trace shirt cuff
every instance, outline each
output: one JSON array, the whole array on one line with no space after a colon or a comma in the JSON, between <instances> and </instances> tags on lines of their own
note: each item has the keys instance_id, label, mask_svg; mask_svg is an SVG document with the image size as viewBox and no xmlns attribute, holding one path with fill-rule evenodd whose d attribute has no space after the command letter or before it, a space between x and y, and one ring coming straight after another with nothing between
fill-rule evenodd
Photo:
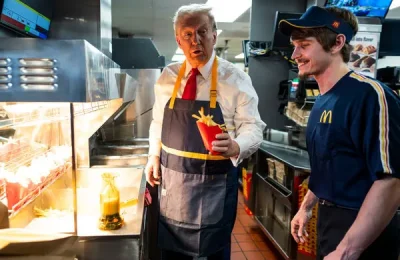
<instances>
[{"instance_id":1,"label":"shirt cuff","mask_svg":"<svg viewBox=\"0 0 400 260\"><path fill-rule=\"evenodd\" d=\"M237 139L232 139L238 144L239 148L239 155L230 158L234 166L236 167L242 162L245 157L245 154L248 149L248 146L247 146L245 141L240 139L241 138L235 138Z\"/></svg>"},{"instance_id":2,"label":"shirt cuff","mask_svg":"<svg viewBox=\"0 0 400 260\"><path fill-rule=\"evenodd\" d=\"M151 155L160 156L161 148L161 142L158 140L154 140L149 142L149 150L148 155L151 156Z\"/></svg>"}]
</instances>

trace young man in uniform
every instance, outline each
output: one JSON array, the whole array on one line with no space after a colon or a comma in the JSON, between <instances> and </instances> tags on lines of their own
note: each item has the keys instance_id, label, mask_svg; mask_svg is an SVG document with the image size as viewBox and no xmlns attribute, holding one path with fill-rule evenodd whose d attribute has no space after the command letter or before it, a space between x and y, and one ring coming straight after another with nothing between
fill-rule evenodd
<instances>
[{"instance_id":1,"label":"young man in uniform","mask_svg":"<svg viewBox=\"0 0 400 260\"><path fill-rule=\"evenodd\" d=\"M317 259L333 260L374 259L397 260L399 253L399 220L396 211L400 205L400 99L392 90L378 81L351 71L347 65L351 49L349 43L358 30L357 19L350 11L337 8L322 8L314 6L307 10L300 19L280 21L280 29L284 34L289 35L294 46L293 59L297 62L300 77L313 76L318 84L321 94L315 102L310 115L307 128L307 147L310 158L311 172L309 183L309 190L298 212L291 223L291 232L296 242L303 242L308 238L304 228L311 216L311 211L315 204L319 203L317 231L318 239Z\"/></svg>"},{"instance_id":2,"label":"young man in uniform","mask_svg":"<svg viewBox=\"0 0 400 260\"><path fill-rule=\"evenodd\" d=\"M216 56L214 49L217 37L217 27L210 8L204 5L195 4L179 8L174 18L175 40L186 56L186 61L167 65L155 86L155 101L150 132L149 160L145 171L147 180L151 185L160 184L160 211L158 245L162 250L162 259L193 259L193 257L205 257L209 260L230 259L230 239L236 216L238 182L236 165L256 151L262 140L262 134L265 124L261 121L258 109L258 98L248 75L229 62ZM227 132L216 135L216 139L207 150L196 122L200 111L221 126ZM159 176L160 161L162 170L160 183Z\"/></svg>"}]
</instances>

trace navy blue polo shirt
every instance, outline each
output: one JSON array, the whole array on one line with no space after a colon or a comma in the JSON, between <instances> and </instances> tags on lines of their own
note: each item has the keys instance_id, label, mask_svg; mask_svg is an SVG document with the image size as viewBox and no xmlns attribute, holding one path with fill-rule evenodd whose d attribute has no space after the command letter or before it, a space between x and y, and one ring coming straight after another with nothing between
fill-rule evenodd
<instances>
[{"instance_id":1,"label":"navy blue polo shirt","mask_svg":"<svg viewBox=\"0 0 400 260\"><path fill-rule=\"evenodd\" d=\"M400 98L390 88L375 80L351 71L340 79L332 89L317 98L310 115L307 128L307 147L310 159L311 171L309 187L318 198L327 200L338 205L354 208L360 208L366 196L374 181L380 179L386 174L398 178L400 177Z\"/></svg>"}]
</instances>

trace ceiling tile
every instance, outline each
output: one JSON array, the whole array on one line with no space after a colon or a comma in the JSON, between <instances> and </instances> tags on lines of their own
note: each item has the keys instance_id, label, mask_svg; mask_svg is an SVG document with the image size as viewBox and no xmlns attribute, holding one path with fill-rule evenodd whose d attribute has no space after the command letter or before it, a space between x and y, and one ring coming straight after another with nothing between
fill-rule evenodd
<instances>
[{"instance_id":1,"label":"ceiling tile","mask_svg":"<svg viewBox=\"0 0 400 260\"><path fill-rule=\"evenodd\" d=\"M118 31L135 35L139 37L143 36L152 38L161 55L165 55L167 62L171 59L177 49L177 45L175 41L172 19L176 11L180 6L192 3L205 3L207 0L117 0L113 0L112 4L113 26ZM233 58L241 52L242 44L242 40L249 38L250 16L250 9L239 17L235 23L219 23L218 28L224 31L219 35L216 46L220 47L225 45L225 39L229 40L228 45L228 51L227 58L232 61L238 61Z\"/></svg>"}]
</instances>

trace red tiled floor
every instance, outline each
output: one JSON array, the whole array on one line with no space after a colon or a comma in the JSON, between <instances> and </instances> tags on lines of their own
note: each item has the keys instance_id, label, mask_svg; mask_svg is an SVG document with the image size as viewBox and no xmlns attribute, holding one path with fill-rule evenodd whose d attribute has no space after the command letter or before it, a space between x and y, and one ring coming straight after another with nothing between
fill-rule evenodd
<instances>
[{"instance_id":1,"label":"red tiled floor","mask_svg":"<svg viewBox=\"0 0 400 260\"><path fill-rule=\"evenodd\" d=\"M248 227L244 227L245 231L250 234L259 234L264 236L265 238L265 236L261 230L257 225L257 227L253 227L252 226Z\"/></svg>"},{"instance_id":2,"label":"red tiled floor","mask_svg":"<svg viewBox=\"0 0 400 260\"><path fill-rule=\"evenodd\" d=\"M265 235L257 233L250 233L251 238L252 236L253 241L258 242L264 242L265 238Z\"/></svg>"},{"instance_id":3,"label":"red tiled floor","mask_svg":"<svg viewBox=\"0 0 400 260\"><path fill-rule=\"evenodd\" d=\"M258 249L254 242L252 241L247 241L245 242L238 242L239 245L243 252L250 251L258 251Z\"/></svg>"},{"instance_id":4,"label":"red tiled floor","mask_svg":"<svg viewBox=\"0 0 400 260\"><path fill-rule=\"evenodd\" d=\"M244 198L241 192L238 197L238 203L242 205L244 204Z\"/></svg>"},{"instance_id":5,"label":"red tiled floor","mask_svg":"<svg viewBox=\"0 0 400 260\"><path fill-rule=\"evenodd\" d=\"M262 251L265 250L270 250L267 244L263 241L259 241L254 243L256 244L256 245L258 249Z\"/></svg>"},{"instance_id":6,"label":"red tiled floor","mask_svg":"<svg viewBox=\"0 0 400 260\"><path fill-rule=\"evenodd\" d=\"M270 251L261 251L261 252L263 256L266 260L281 260L282 258L276 254L275 254Z\"/></svg>"},{"instance_id":7,"label":"red tiled floor","mask_svg":"<svg viewBox=\"0 0 400 260\"><path fill-rule=\"evenodd\" d=\"M234 260L247 260L244 254L242 253L244 252L235 252L231 254L231 259Z\"/></svg>"},{"instance_id":8,"label":"red tiled floor","mask_svg":"<svg viewBox=\"0 0 400 260\"><path fill-rule=\"evenodd\" d=\"M238 216L243 215L247 215L247 214L244 208L238 208L237 213ZM241 205L243 205L242 203Z\"/></svg>"},{"instance_id":9,"label":"red tiled floor","mask_svg":"<svg viewBox=\"0 0 400 260\"><path fill-rule=\"evenodd\" d=\"M252 260L264 260L264 257L261 252L257 251L253 251L255 252L244 252L245 255L247 259Z\"/></svg>"},{"instance_id":10,"label":"red tiled floor","mask_svg":"<svg viewBox=\"0 0 400 260\"><path fill-rule=\"evenodd\" d=\"M248 233L244 234L236 234L234 235L236 239L237 242L246 242L251 241L251 242L253 241L250 235L251 234L247 234Z\"/></svg>"},{"instance_id":11,"label":"red tiled floor","mask_svg":"<svg viewBox=\"0 0 400 260\"><path fill-rule=\"evenodd\" d=\"M233 233L231 236L231 243L233 243L237 242L235 237Z\"/></svg>"},{"instance_id":12,"label":"red tiled floor","mask_svg":"<svg viewBox=\"0 0 400 260\"><path fill-rule=\"evenodd\" d=\"M231 252L242 252L242 251L238 243L232 243L231 246Z\"/></svg>"},{"instance_id":13,"label":"red tiled floor","mask_svg":"<svg viewBox=\"0 0 400 260\"><path fill-rule=\"evenodd\" d=\"M243 226L241 224L239 225L235 225L233 229L233 234L246 234L246 232Z\"/></svg>"},{"instance_id":14,"label":"red tiled floor","mask_svg":"<svg viewBox=\"0 0 400 260\"><path fill-rule=\"evenodd\" d=\"M248 215L245 210L244 205L243 193L239 191L238 205L237 210L237 217L233 231L232 237L231 258L233 260L282 260L283 258L278 254L276 250L269 241L256 222L253 217Z\"/></svg>"}]
</instances>

